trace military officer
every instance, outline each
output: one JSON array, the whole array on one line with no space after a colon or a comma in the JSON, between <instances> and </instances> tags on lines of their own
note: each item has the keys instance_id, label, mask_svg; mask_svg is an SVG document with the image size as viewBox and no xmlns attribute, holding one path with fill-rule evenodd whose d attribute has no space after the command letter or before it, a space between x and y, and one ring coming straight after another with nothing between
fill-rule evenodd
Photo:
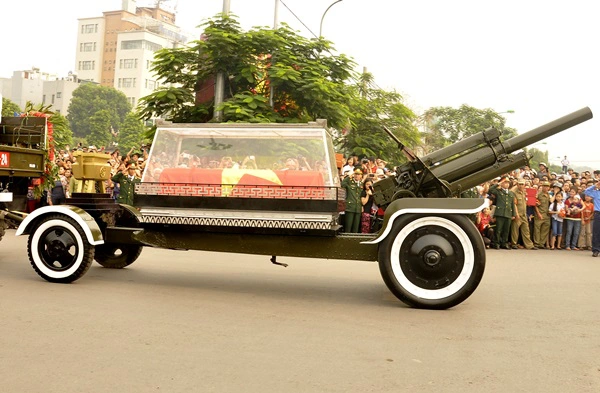
<instances>
[{"instance_id":1,"label":"military officer","mask_svg":"<svg viewBox=\"0 0 600 393\"><path fill-rule=\"evenodd\" d=\"M550 215L548 215L551 198L549 194L550 184L547 180L541 183L541 190L538 192L536 201L534 223L534 245L539 248L546 248L545 245L548 238L550 227Z\"/></svg>"},{"instance_id":2,"label":"military officer","mask_svg":"<svg viewBox=\"0 0 600 393\"><path fill-rule=\"evenodd\" d=\"M527 197L525 189L525 180L520 179L517 184L517 188L513 191L515 195L515 205L516 213L515 218L512 222L511 227L511 234L512 248L516 250L519 236L520 233L526 249L538 249L534 245L531 239L527 214L526 212L527 208Z\"/></svg>"},{"instance_id":3,"label":"military officer","mask_svg":"<svg viewBox=\"0 0 600 393\"><path fill-rule=\"evenodd\" d=\"M501 247L505 249L511 249L509 242L509 237L511 225L511 221L515 219L515 207L514 203L515 199L515 194L509 190L510 182L509 177L503 177L499 183L490 187L489 193L495 197L495 203L496 207L494 212L494 216L496 220L496 227L494 243L494 248L498 249Z\"/></svg>"},{"instance_id":4,"label":"military officer","mask_svg":"<svg viewBox=\"0 0 600 393\"><path fill-rule=\"evenodd\" d=\"M348 176L342 181L341 186L346 192L345 223L345 232L358 233L360 225L362 209L362 204L360 198L362 190L362 170L357 168L354 171L352 176Z\"/></svg>"},{"instance_id":5,"label":"military officer","mask_svg":"<svg viewBox=\"0 0 600 393\"><path fill-rule=\"evenodd\" d=\"M133 205L134 196L135 184L140 182L142 180L136 176L136 172L137 166L133 162L128 165L127 169L114 175L111 180L115 183L120 183L120 191L116 202L131 205Z\"/></svg>"}]
</instances>

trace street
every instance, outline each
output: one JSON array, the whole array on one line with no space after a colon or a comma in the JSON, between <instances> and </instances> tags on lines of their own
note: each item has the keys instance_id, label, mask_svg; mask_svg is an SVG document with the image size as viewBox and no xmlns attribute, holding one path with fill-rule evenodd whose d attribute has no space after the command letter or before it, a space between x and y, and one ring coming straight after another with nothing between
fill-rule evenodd
<instances>
[{"instance_id":1,"label":"street","mask_svg":"<svg viewBox=\"0 0 600 393\"><path fill-rule=\"evenodd\" d=\"M446 311L411 310L389 293L382 280L376 263L292 258L280 258L289 268L272 265L266 256L144 249L138 261L124 270L109 270L94 264L84 277L72 284L51 284L39 278L29 264L26 248L27 237L16 237L10 229L0 244L0 378L3 392L475 392L599 392L600 384L600 258L591 258L591 252L504 250L489 250L485 275L477 291L461 305Z\"/></svg>"}]
</instances>

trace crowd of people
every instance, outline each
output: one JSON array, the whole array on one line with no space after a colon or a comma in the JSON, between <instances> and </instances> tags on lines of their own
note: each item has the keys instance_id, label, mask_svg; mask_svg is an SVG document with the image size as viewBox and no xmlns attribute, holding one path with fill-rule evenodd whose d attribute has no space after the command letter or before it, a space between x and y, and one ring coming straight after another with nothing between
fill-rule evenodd
<instances>
[{"instance_id":1,"label":"crowd of people","mask_svg":"<svg viewBox=\"0 0 600 393\"><path fill-rule=\"evenodd\" d=\"M360 161L357 156L351 156L346 159L344 166L340 169L341 186L346 192L346 203L344 215L344 227L346 232L353 233L373 233L378 231L383 221L384 210L375 203L373 195L373 184L389 176L393 176L395 173L387 167L387 162L378 158L364 158Z\"/></svg>"},{"instance_id":2,"label":"crowd of people","mask_svg":"<svg viewBox=\"0 0 600 393\"><path fill-rule=\"evenodd\" d=\"M596 258L600 253L600 223L593 224L600 220L600 194L600 170L577 173L572 169L563 166L561 174L549 173L546 163L540 163L538 172L526 166L477 187L479 198L485 198L489 206L476 215L476 223L488 248L502 249L541 249L574 251L591 250Z\"/></svg>"},{"instance_id":3,"label":"crowd of people","mask_svg":"<svg viewBox=\"0 0 600 393\"><path fill-rule=\"evenodd\" d=\"M104 190L120 203L132 203L134 184L140 181L145 170L148 157L146 146L141 146L141 153L134 152L133 148L123 156L118 149L109 152L104 147L96 148L95 146L71 148L67 146L55 151L53 164L57 169L58 176L48 190L44 190L40 200L35 199L32 186L29 191L27 211L32 211L37 207L47 205L57 205L66 203L66 199L71 197L76 192L98 192L93 182L88 184L95 189L85 189L81 180L77 180L73 175L73 165L78 161L76 152L105 154L111 169L110 177L104 181Z\"/></svg>"}]
</instances>

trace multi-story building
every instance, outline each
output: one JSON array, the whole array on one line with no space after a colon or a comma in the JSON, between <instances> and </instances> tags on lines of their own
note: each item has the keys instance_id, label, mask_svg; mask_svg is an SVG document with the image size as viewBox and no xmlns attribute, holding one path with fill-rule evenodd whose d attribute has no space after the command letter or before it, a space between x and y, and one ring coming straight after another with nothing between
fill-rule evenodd
<instances>
[{"instance_id":1,"label":"multi-story building","mask_svg":"<svg viewBox=\"0 0 600 393\"><path fill-rule=\"evenodd\" d=\"M53 74L43 72L38 68L32 66L32 70L14 71L12 78L0 78L0 92L4 97L9 99L19 106L23 111L28 101L35 105L51 105L51 110L66 116L73 92L79 85L80 81L78 80L77 76L71 73L66 77L60 78Z\"/></svg>"},{"instance_id":2,"label":"multi-story building","mask_svg":"<svg viewBox=\"0 0 600 393\"><path fill-rule=\"evenodd\" d=\"M175 14L157 7L137 7L135 0L122 0L122 10L104 12L102 17L84 18L79 19L75 68L79 79L99 83L104 86L111 86L123 92L133 106L137 105L140 98L153 92L161 83L150 70L155 51L164 48L173 48L184 44L188 40L175 23Z\"/></svg>"},{"instance_id":3,"label":"multi-story building","mask_svg":"<svg viewBox=\"0 0 600 393\"><path fill-rule=\"evenodd\" d=\"M12 78L7 79L3 82L3 86L7 86L3 90L3 95L8 98L23 109L28 101L32 102L34 104L40 104L43 93L44 85L47 81L53 81L57 79L57 75L41 72L39 68L32 67L32 70L14 71Z\"/></svg>"},{"instance_id":4,"label":"multi-story building","mask_svg":"<svg viewBox=\"0 0 600 393\"><path fill-rule=\"evenodd\" d=\"M43 89L42 104L46 105L51 104L53 111L61 114L66 117L68 113L68 108L75 89L79 87L80 82L77 77L71 73L66 77L44 82Z\"/></svg>"}]
</instances>

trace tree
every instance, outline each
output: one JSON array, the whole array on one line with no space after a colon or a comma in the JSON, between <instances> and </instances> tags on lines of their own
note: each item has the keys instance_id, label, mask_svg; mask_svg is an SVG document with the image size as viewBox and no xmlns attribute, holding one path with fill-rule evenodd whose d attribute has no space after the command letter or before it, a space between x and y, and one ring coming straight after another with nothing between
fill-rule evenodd
<instances>
[{"instance_id":1,"label":"tree","mask_svg":"<svg viewBox=\"0 0 600 393\"><path fill-rule=\"evenodd\" d=\"M176 122L211 122L214 108L211 96L204 102L200 99L203 89L212 84L217 73L225 74L225 99L220 108L223 112L223 121L268 122L304 122L325 117L331 126L338 128L346 125L350 114L348 109L349 89L345 82L352 76L353 62L344 55L334 56L329 54L332 49L330 42L322 39L310 40L300 36L285 25L275 30L266 28L254 28L244 33L233 16L220 16L205 23L204 39L195 42L188 48L164 49L156 53L153 70L166 84L170 85L143 98L140 103L142 119L163 117Z\"/></svg>"},{"instance_id":2,"label":"tree","mask_svg":"<svg viewBox=\"0 0 600 393\"><path fill-rule=\"evenodd\" d=\"M133 148L138 149L145 141L144 135L146 128L136 115L133 113L129 113L126 117L124 122L118 134L118 144L121 152L126 152Z\"/></svg>"},{"instance_id":3,"label":"tree","mask_svg":"<svg viewBox=\"0 0 600 393\"><path fill-rule=\"evenodd\" d=\"M498 129L501 133L501 139L505 140L517 135L516 130L505 125L506 119L498 113L491 109L479 109L463 104L460 108L456 109L449 107L433 107L429 109L423 114L422 119L426 130L422 136L428 145L423 147L426 153L437 150L443 147L456 142L491 127Z\"/></svg>"},{"instance_id":4,"label":"tree","mask_svg":"<svg viewBox=\"0 0 600 393\"><path fill-rule=\"evenodd\" d=\"M53 112L49 119L49 120L53 125L53 135L55 147L57 149L63 149L67 146L73 146L73 134L69 126L67 119L59 113Z\"/></svg>"},{"instance_id":5,"label":"tree","mask_svg":"<svg viewBox=\"0 0 600 393\"><path fill-rule=\"evenodd\" d=\"M96 146L98 148L109 145L111 141L112 135L110 131L111 127L111 122L115 116L108 110L104 109L97 112L91 116L88 122L88 126L90 131L86 139L88 144Z\"/></svg>"},{"instance_id":6,"label":"tree","mask_svg":"<svg viewBox=\"0 0 600 393\"><path fill-rule=\"evenodd\" d=\"M109 118L109 128L119 129L124 120L127 113L131 112L131 107L123 93L111 87L107 87L88 83L79 86L74 92L69 106L67 118L76 137L86 137L92 130L91 118L97 113L101 111L107 111Z\"/></svg>"},{"instance_id":7,"label":"tree","mask_svg":"<svg viewBox=\"0 0 600 393\"><path fill-rule=\"evenodd\" d=\"M15 116L15 113L20 114L21 110L18 105L9 99L7 98L2 97L2 107L1 116L4 117L11 117Z\"/></svg>"},{"instance_id":8,"label":"tree","mask_svg":"<svg viewBox=\"0 0 600 393\"><path fill-rule=\"evenodd\" d=\"M396 142L384 131L383 126L387 127L405 146L413 146L420 140L417 128L413 124L416 116L409 108L404 105L402 96L395 91L389 92L373 86L373 76L369 73L363 73L357 83L349 89L351 99L348 101L350 116L350 125L345 131L344 135L339 136L336 140L339 149L347 154L381 158L387 161L399 162L403 159Z\"/></svg>"}]
</instances>

